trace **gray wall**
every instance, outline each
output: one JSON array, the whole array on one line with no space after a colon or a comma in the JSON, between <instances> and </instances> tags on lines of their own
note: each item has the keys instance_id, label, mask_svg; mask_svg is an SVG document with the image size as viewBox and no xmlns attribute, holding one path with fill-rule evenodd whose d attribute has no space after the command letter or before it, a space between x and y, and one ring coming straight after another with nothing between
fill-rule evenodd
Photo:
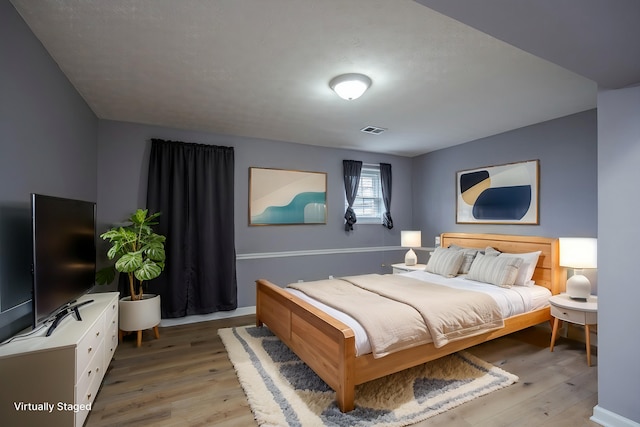
<instances>
[{"instance_id":1,"label":"gray wall","mask_svg":"<svg viewBox=\"0 0 640 427\"><path fill-rule=\"evenodd\" d=\"M298 280L311 280L333 275L355 274L369 272L390 272L389 264L403 261L404 251L394 250L378 252L260 258L254 256L286 251L299 251L392 246L400 246L400 230L410 228L412 224L411 201L412 190L411 167L412 162L409 158L256 139L244 138L112 121L100 121L98 156L98 217L101 230L113 223L124 220L132 210L145 205L147 172L151 138L235 147L235 223L239 307L256 305L254 281L259 278L266 278L282 285ZM328 172L328 220L326 225L307 225L248 227L248 185L249 167L263 167ZM395 227L391 230L375 224L356 224L354 233L344 232L344 190L342 178L342 159L354 159L369 163L387 162L392 164L393 180L392 215Z\"/></svg>"},{"instance_id":2,"label":"gray wall","mask_svg":"<svg viewBox=\"0 0 640 427\"><path fill-rule=\"evenodd\" d=\"M447 231L516 234L547 236L574 236L597 237L597 116L596 109L558 119L522 128L420 156L413 159L414 204L413 213L415 227L422 230L424 242L432 244L434 236ZM455 175L457 171L480 167L523 161L540 159L539 225L456 224L455 213Z\"/></svg>"},{"instance_id":3,"label":"gray wall","mask_svg":"<svg viewBox=\"0 0 640 427\"><path fill-rule=\"evenodd\" d=\"M15 305L30 298L31 290L31 236L29 202L29 194L33 192L71 198L95 201L97 193L97 176L96 172L98 120L12 6L7 0L0 0L0 26L2 33L0 40L0 148L0 318L0 340L29 325L30 319L30 304Z\"/></svg>"},{"instance_id":4,"label":"gray wall","mask_svg":"<svg viewBox=\"0 0 640 427\"><path fill-rule=\"evenodd\" d=\"M598 98L598 137L599 141L598 162L598 188L599 198L598 207L599 249L598 257L600 285L599 299L598 390L599 400L594 415L613 415L612 425L628 425L614 419L616 414L640 424L640 365L637 360L640 349L636 325L640 324L640 311L638 305L640 290L635 269L637 261L637 247L640 240L640 226L637 214L640 210L638 167L640 159L640 87L601 92Z\"/></svg>"}]
</instances>

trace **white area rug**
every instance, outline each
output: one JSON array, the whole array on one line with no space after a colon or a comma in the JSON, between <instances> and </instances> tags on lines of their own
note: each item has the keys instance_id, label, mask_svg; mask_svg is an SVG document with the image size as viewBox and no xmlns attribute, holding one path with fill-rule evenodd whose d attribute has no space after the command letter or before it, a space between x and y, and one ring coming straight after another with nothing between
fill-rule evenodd
<instances>
[{"instance_id":1,"label":"white area rug","mask_svg":"<svg viewBox=\"0 0 640 427\"><path fill-rule=\"evenodd\" d=\"M335 403L335 393L285 345L266 328L247 327L220 329L219 334L227 350L257 421L262 426L367 426L394 427L414 424L478 397L513 384L519 378L466 352L460 352L356 387L356 408L348 413L341 413Z\"/></svg>"}]
</instances>

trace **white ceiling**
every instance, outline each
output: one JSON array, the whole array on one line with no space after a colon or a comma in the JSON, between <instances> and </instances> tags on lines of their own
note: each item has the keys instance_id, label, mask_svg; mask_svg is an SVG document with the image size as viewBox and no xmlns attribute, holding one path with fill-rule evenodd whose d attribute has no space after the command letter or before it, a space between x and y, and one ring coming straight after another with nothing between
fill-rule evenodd
<instances>
[{"instance_id":1,"label":"white ceiling","mask_svg":"<svg viewBox=\"0 0 640 427\"><path fill-rule=\"evenodd\" d=\"M597 85L592 81L523 51L410 0L40 0L10 0L98 118L308 144L412 156L596 107ZM328 83L335 75L353 72L366 74L374 81L370 89L358 100L343 101L329 89ZM371 135L359 131L367 125L389 129L381 135Z\"/></svg>"}]
</instances>

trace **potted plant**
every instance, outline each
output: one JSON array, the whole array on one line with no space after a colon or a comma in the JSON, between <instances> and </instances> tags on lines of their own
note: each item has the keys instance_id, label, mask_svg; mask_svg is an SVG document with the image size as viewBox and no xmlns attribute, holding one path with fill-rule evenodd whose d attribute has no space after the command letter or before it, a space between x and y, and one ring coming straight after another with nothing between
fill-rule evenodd
<instances>
[{"instance_id":1,"label":"potted plant","mask_svg":"<svg viewBox=\"0 0 640 427\"><path fill-rule=\"evenodd\" d=\"M117 272L127 274L130 295L121 299L119 304L120 314L119 330L124 331L138 331L138 347L141 343L142 330L153 328L158 339L158 326L161 318L160 303L160 295L144 294L144 287L147 281L158 277L163 271L165 264L165 252L164 247L165 237L154 232L152 226L158 223L154 221L161 213L149 214L147 209L139 209L128 218L128 224L115 226L99 236L104 240L109 241L111 246L107 253L107 257L111 260L115 260L115 264L99 270L96 275L96 283L101 284L108 284L114 280Z\"/></svg>"}]
</instances>

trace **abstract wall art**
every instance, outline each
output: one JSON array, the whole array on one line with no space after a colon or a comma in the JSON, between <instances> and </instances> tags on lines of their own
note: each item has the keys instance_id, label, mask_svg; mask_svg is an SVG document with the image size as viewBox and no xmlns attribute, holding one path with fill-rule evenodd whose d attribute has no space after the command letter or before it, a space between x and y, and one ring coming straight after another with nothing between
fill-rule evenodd
<instances>
[{"instance_id":1,"label":"abstract wall art","mask_svg":"<svg viewBox=\"0 0 640 427\"><path fill-rule=\"evenodd\" d=\"M531 160L522 162L491 166L456 172L456 223L528 224L539 224L539 160Z\"/></svg>"},{"instance_id":2,"label":"abstract wall art","mask_svg":"<svg viewBox=\"0 0 640 427\"><path fill-rule=\"evenodd\" d=\"M326 224L327 212L327 174L323 172L316 172L250 167L249 172L249 225L253 226L262 225Z\"/></svg>"}]
</instances>

